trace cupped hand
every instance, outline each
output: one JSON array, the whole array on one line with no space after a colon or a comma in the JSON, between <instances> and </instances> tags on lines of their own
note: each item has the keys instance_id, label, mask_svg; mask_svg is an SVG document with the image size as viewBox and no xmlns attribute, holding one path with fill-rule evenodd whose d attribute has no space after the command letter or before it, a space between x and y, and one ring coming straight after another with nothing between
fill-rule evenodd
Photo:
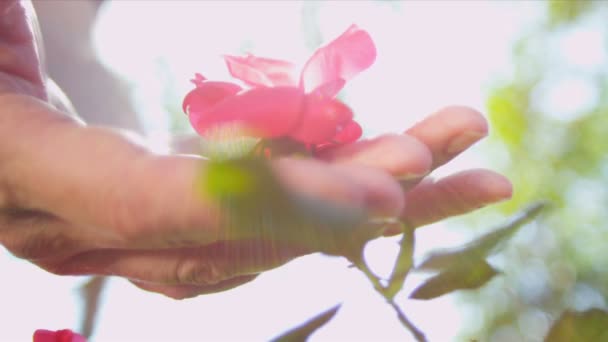
<instances>
[{"instance_id":1,"label":"cupped hand","mask_svg":"<svg viewBox=\"0 0 608 342\"><path fill-rule=\"evenodd\" d=\"M81 125L44 103L29 96L6 94L0 96L2 119L0 126L0 158L3 166L0 170L0 242L16 256L29 260L54 273L115 275L131 279L143 288L164 293L173 297L182 297L231 287L250 279L263 270L278 266L295 257L310 252L301 246L285 245L255 239L234 241L226 232L227 223L221 205L197 191L196 183L207 162L199 157L183 155L155 155L129 137L115 130ZM331 164L322 161L285 158L274 162L273 169L280 180L290 192L348 207L377 216L396 216L403 210L403 200L399 184L387 172L362 165Z\"/></svg>"},{"instance_id":2,"label":"cupped hand","mask_svg":"<svg viewBox=\"0 0 608 342\"><path fill-rule=\"evenodd\" d=\"M49 91L38 57L32 16L27 16L21 2L6 1L0 4L0 38L4 57L0 61L0 243L12 253L56 274L83 274L114 275L129 279L141 288L178 298L219 291L234 287L251 280L260 272L280 265L298 256L311 252L301 246L285 245L259 240L235 241L225 234L226 219L220 205L196 192L194 184L205 168L205 160L194 156L153 154L128 134L107 128L85 126L64 114L59 106L49 105ZM455 107L441 111L401 135L388 135L327 151L322 160L281 159L273 162L273 168L281 182L293 193L304 194L322 201L344 205L381 217L400 217L412 225L421 225L465 212L510 196L510 184L502 177L489 171L477 170L467 171L436 182L420 181L435 168L448 161L487 133L487 125L479 114L468 109Z\"/></svg>"},{"instance_id":3,"label":"cupped hand","mask_svg":"<svg viewBox=\"0 0 608 342\"><path fill-rule=\"evenodd\" d=\"M56 274L81 274L114 275L127 278L142 288L179 298L227 289L250 280L262 271L279 265L295 257L311 251L298 246L282 245L260 240L234 241L226 234L226 221L221 206L197 192L194 185L206 165L202 158L182 155L155 155L137 142L137 138L124 132L100 127L88 127L65 114L68 106L51 100L59 98L48 85L41 61L41 48L37 46L35 18L25 2L11 1L0 2L0 39L2 43L0 65L0 204L0 243L12 253ZM289 191L381 216L396 216L404 206L399 186L385 171L355 165L334 165L320 161L288 159L274 161L274 171Z\"/></svg>"}]
</instances>

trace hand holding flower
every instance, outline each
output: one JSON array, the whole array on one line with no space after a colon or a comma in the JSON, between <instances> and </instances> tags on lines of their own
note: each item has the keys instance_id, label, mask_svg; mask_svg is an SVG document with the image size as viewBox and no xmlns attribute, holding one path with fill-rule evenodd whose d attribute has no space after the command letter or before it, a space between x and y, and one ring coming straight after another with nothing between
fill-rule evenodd
<instances>
[{"instance_id":1,"label":"hand holding flower","mask_svg":"<svg viewBox=\"0 0 608 342\"><path fill-rule=\"evenodd\" d=\"M153 154L129 135L113 129L82 125L48 103L46 78L37 56L31 15L27 15L21 2L7 1L0 4L7 27L0 30L0 36L7 58L1 60L0 94L0 243L12 253L56 274L113 275L129 279L141 288L177 298L181 298L228 289L253 279L258 273L311 251L292 245L273 245L261 240L235 241L225 234L226 223L218 204L208 198L202 198L193 186L208 162L194 156ZM348 67L318 92L328 98L319 102L319 108L329 104L329 112L315 111L311 114L335 114L338 123L321 136L308 139L313 134L307 125L282 126L279 136L287 133L300 141L315 144L339 142L339 146L320 152L317 161L286 157L272 162L272 167L278 178L290 192L307 195L318 200L349 206L376 216L401 216L409 222L420 224L465 212L508 196L510 188L502 177L487 171L474 171L433 184L423 183L404 194L400 184L391 176L410 177L409 188L432 169L453 157L474 142L471 138L456 149L446 147L461 137L480 138L486 131L485 121L475 112L460 108L446 109L408 131L405 135L391 135L354 143L352 137L341 140L336 137L352 119L338 102L327 96L340 87L338 78L347 79L352 75ZM304 88L287 85L292 100L313 98L304 81ZM290 119L299 118L314 121L310 113L293 104ZM219 89L219 97L238 96L230 86ZM264 129L263 125L254 119L253 130ZM263 114L251 110L251 117ZM261 93L269 90L263 88L254 88ZM276 134L273 127L267 134Z\"/></svg>"}]
</instances>

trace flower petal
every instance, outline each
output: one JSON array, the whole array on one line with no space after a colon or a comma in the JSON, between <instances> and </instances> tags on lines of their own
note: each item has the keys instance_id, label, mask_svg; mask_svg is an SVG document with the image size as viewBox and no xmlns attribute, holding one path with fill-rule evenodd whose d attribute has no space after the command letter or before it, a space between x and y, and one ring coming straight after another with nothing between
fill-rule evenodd
<instances>
[{"instance_id":1,"label":"flower petal","mask_svg":"<svg viewBox=\"0 0 608 342\"><path fill-rule=\"evenodd\" d=\"M86 340L83 336L73 332L71 330L67 329L56 331L45 330L39 329L41 330L36 330L33 336L33 342L86 342Z\"/></svg>"},{"instance_id":2,"label":"flower petal","mask_svg":"<svg viewBox=\"0 0 608 342\"><path fill-rule=\"evenodd\" d=\"M357 140L361 137L362 133L362 128L356 121L352 120L341 127L341 130L331 139L333 143L340 144L345 144L353 142Z\"/></svg>"},{"instance_id":3,"label":"flower petal","mask_svg":"<svg viewBox=\"0 0 608 342\"><path fill-rule=\"evenodd\" d=\"M289 62L280 60L258 57L251 55L244 57L233 56L225 55L224 58L230 73L234 77L244 82L248 85L253 87L266 86L270 87L275 86L296 86L296 73L294 64Z\"/></svg>"},{"instance_id":4,"label":"flower petal","mask_svg":"<svg viewBox=\"0 0 608 342\"><path fill-rule=\"evenodd\" d=\"M338 79L349 80L365 69L372 65L376 57L376 48L370 36L366 31L359 29L356 25L352 25L350 28L337 38L325 46L318 49L307 62L303 69L300 80L300 85L306 92L310 92L317 88L329 82L333 82ZM340 89L334 89L334 93L327 95L335 96Z\"/></svg>"},{"instance_id":5,"label":"flower petal","mask_svg":"<svg viewBox=\"0 0 608 342\"><path fill-rule=\"evenodd\" d=\"M344 86L346 82L343 78L340 78L333 80L320 85L311 92L311 94L324 97L333 98Z\"/></svg>"},{"instance_id":6,"label":"flower petal","mask_svg":"<svg viewBox=\"0 0 608 342\"><path fill-rule=\"evenodd\" d=\"M182 107L184 112L187 114L191 112L202 112L228 97L233 96L243 89L235 84L226 82L204 81L199 81L195 89L188 93L184 99Z\"/></svg>"},{"instance_id":7,"label":"flower petal","mask_svg":"<svg viewBox=\"0 0 608 342\"><path fill-rule=\"evenodd\" d=\"M190 110L190 122L199 134L204 135L210 130L226 124L235 124L244 129L248 135L264 138L273 138L287 135L299 121L303 108L305 95L297 87L278 87L268 88L262 87L249 90L228 98L212 107L200 112Z\"/></svg>"},{"instance_id":8,"label":"flower petal","mask_svg":"<svg viewBox=\"0 0 608 342\"><path fill-rule=\"evenodd\" d=\"M318 154L327 150L335 148L341 145L351 143L357 141L361 137L362 133L362 128L356 121L352 120L343 127L341 131L337 133L334 137L327 141L319 144L316 144L314 148L315 154Z\"/></svg>"},{"instance_id":9,"label":"flower petal","mask_svg":"<svg viewBox=\"0 0 608 342\"><path fill-rule=\"evenodd\" d=\"M316 144L326 142L336 135L340 131L342 126L352 121L353 114L349 107L335 99L317 96L310 94L306 96L305 109L297 127L289 135L294 139L304 143Z\"/></svg>"}]
</instances>

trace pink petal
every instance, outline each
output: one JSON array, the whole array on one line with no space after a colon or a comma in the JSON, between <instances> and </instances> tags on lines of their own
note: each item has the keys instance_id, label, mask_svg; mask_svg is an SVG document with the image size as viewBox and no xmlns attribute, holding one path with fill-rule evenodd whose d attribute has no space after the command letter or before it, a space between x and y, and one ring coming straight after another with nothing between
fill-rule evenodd
<instances>
[{"instance_id":1,"label":"pink petal","mask_svg":"<svg viewBox=\"0 0 608 342\"><path fill-rule=\"evenodd\" d=\"M195 78L190 81L197 86L197 87L202 85L203 83L204 82L208 80L203 76L203 75L199 73L195 73Z\"/></svg>"},{"instance_id":2,"label":"pink petal","mask_svg":"<svg viewBox=\"0 0 608 342\"><path fill-rule=\"evenodd\" d=\"M316 144L328 141L338 133L342 126L351 121L352 121L353 113L347 106L338 100L311 95L307 95L306 100L305 110L296 128L289 135L294 139L304 143Z\"/></svg>"},{"instance_id":3,"label":"pink petal","mask_svg":"<svg viewBox=\"0 0 608 342\"><path fill-rule=\"evenodd\" d=\"M332 81L321 84L310 93L318 96L332 98L343 88L346 82L344 79L339 78Z\"/></svg>"},{"instance_id":4,"label":"pink petal","mask_svg":"<svg viewBox=\"0 0 608 342\"><path fill-rule=\"evenodd\" d=\"M67 329L57 331L41 330L36 330L33 337L33 342L86 342L86 339L82 336Z\"/></svg>"},{"instance_id":5,"label":"pink petal","mask_svg":"<svg viewBox=\"0 0 608 342\"><path fill-rule=\"evenodd\" d=\"M357 140L361 137L362 133L361 127L358 123L353 120L345 125L340 132L337 133L332 139L327 142L320 143L315 145L314 152L317 154L324 151L335 148L341 145L346 144L353 142Z\"/></svg>"},{"instance_id":6,"label":"pink petal","mask_svg":"<svg viewBox=\"0 0 608 342\"><path fill-rule=\"evenodd\" d=\"M185 113L193 112L199 112L204 111L209 108L228 97L233 96L243 89L235 84L226 82L204 81L200 80L197 73L197 78L192 82L196 82L197 86L195 89L188 93L184 99L182 107Z\"/></svg>"},{"instance_id":7,"label":"pink petal","mask_svg":"<svg viewBox=\"0 0 608 342\"><path fill-rule=\"evenodd\" d=\"M253 87L264 86L272 87L273 86L296 86L295 76L296 74L295 67L292 63L285 61L266 58L256 57L252 55L248 55L245 57L232 56L226 55L224 58L230 73L234 77L244 82L248 85Z\"/></svg>"},{"instance_id":8,"label":"pink petal","mask_svg":"<svg viewBox=\"0 0 608 342\"><path fill-rule=\"evenodd\" d=\"M342 126L338 133L331 139L333 143L340 144L345 144L353 142L357 140L361 137L362 133L362 128L356 121L352 120L343 126Z\"/></svg>"},{"instance_id":9,"label":"pink petal","mask_svg":"<svg viewBox=\"0 0 608 342\"><path fill-rule=\"evenodd\" d=\"M372 65L376 57L376 48L370 36L366 31L359 29L356 25L352 25L349 29L337 38L325 46L318 49L307 62L303 69L300 80L300 85L306 92L310 92L322 85L340 79L347 81ZM327 95L335 96L340 89L333 89L334 93Z\"/></svg>"},{"instance_id":10,"label":"pink petal","mask_svg":"<svg viewBox=\"0 0 608 342\"><path fill-rule=\"evenodd\" d=\"M297 123L302 113L305 95L297 87L278 87L268 88L262 87L249 90L228 98L215 106L204 111L198 112L190 110L190 122L199 134L204 135L210 130L226 124L234 124L246 129L248 135L264 138L278 137L287 135Z\"/></svg>"}]
</instances>

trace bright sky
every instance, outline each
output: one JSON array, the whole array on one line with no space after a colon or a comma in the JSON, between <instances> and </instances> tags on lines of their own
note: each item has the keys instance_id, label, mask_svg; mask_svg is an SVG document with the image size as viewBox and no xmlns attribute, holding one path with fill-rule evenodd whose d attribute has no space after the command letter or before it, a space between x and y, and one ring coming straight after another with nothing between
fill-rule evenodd
<instances>
[{"instance_id":1,"label":"bright sky","mask_svg":"<svg viewBox=\"0 0 608 342\"><path fill-rule=\"evenodd\" d=\"M391 4L380 4L363 1L339 1L324 3L319 12L319 26L324 42L332 38L354 23L369 31L378 46L378 58L375 65L347 86L345 100L353 109L368 135L403 130L426 115L447 104L464 104L483 110L485 90L491 80L510 75L509 57L513 40L539 13L536 2L435 1L402 3L396 11ZM340 302L345 303L335 320L316 334L312 341L402 341L410 339L392 312L373 291L365 279L340 259L310 256L263 275L251 284L229 292L183 301L175 301L141 291L122 280L113 280L106 294L95 341L263 341ZM248 45L258 55L304 61L310 52L304 44L301 19L302 3L298 1L243 2L179 1L117 1L105 7L95 38L97 49L105 64L135 84L137 98L145 115L150 136L161 145L167 134L168 120L157 100L163 89L157 71L158 61L165 60L176 81L178 93L185 93L190 86L188 82L194 72L200 72L211 78L227 78L220 56L225 53L239 53ZM25 262L0 253L0 266L3 276L0 298L0 341L25 341L38 328L58 329L76 327L78 311L75 289L82 279L51 276ZM462 313L449 295L430 302L403 301L404 308L433 342L453 340L462 324ZM439 225L419 232L420 254L433 247L456 244L464 238L459 234ZM396 250L394 238L375 242L369 252L369 259L379 272L388 272ZM461 157L448 169L440 170L439 174L483 164L473 151ZM410 282L405 286L411 290L417 282Z\"/></svg>"}]
</instances>

